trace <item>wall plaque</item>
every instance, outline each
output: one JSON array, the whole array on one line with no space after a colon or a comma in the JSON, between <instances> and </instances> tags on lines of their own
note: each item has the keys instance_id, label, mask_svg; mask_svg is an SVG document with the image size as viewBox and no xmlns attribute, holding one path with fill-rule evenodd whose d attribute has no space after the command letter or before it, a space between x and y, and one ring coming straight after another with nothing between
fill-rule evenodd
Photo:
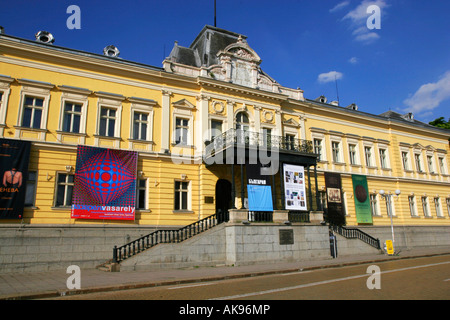
<instances>
[{"instance_id":1,"label":"wall plaque","mask_svg":"<svg viewBox=\"0 0 450 320\"><path fill-rule=\"evenodd\" d=\"M293 230L291 229L285 229L283 230L279 230L279 235L280 245L289 245L294 244L294 237Z\"/></svg>"}]
</instances>

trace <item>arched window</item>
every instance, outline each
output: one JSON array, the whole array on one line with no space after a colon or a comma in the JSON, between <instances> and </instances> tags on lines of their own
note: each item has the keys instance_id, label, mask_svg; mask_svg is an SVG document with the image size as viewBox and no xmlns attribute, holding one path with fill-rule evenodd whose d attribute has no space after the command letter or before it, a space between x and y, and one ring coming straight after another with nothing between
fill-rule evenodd
<instances>
[{"instance_id":1,"label":"arched window","mask_svg":"<svg viewBox=\"0 0 450 320\"><path fill-rule=\"evenodd\" d=\"M249 127L249 120L248 115L244 112L239 112L236 116L236 128L237 130L248 131Z\"/></svg>"},{"instance_id":2,"label":"arched window","mask_svg":"<svg viewBox=\"0 0 450 320\"><path fill-rule=\"evenodd\" d=\"M249 120L248 116L245 112L238 112L236 116L236 126L237 142L240 143L248 143Z\"/></svg>"}]
</instances>

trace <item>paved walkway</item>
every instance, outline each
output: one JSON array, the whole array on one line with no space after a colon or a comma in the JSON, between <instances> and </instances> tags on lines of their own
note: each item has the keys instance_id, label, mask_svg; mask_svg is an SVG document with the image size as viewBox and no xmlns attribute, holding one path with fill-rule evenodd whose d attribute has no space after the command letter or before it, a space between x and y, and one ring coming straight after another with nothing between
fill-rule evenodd
<instances>
[{"instance_id":1,"label":"paved walkway","mask_svg":"<svg viewBox=\"0 0 450 320\"><path fill-rule=\"evenodd\" d=\"M151 271L113 272L115 273L106 272L95 269L81 269L81 290L71 290L67 289L66 281L70 275L65 270L34 273L8 273L0 274L0 299L32 299L64 295L137 288L225 279L279 273L283 273L320 268L324 268L355 264L372 263L395 259L404 259L429 256L450 254L450 247L437 247L433 248L426 248L405 250L394 256L389 256L384 254L366 255L344 256L333 259L315 260L286 263L244 266L231 266L182 269L171 269Z\"/></svg>"}]
</instances>

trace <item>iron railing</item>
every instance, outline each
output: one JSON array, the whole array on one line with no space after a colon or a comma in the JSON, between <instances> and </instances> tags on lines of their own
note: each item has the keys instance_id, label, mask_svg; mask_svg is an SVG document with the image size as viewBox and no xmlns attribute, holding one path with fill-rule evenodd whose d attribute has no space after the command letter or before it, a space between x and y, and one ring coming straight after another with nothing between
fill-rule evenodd
<instances>
[{"instance_id":1,"label":"iron railing","mask_svg":"<svg viewBox=\"0 0 450 320\"><path fill-rule=\"evenodd\" d=\"M208 230L217 225L228 220L227 212L222 213L217 213L195 222L179 229L171 230L158 230L130 242L119 247L114 246L113 251L113 257L112 262L117 263L162 243L179 243L207 230Z\"/></svg>"},{"instance_id":2,"label":"iron railing","mask_svg":"<svg viewBox=\"0 0 450 320\"><path fill-rule=\"evenodd\" d=\"M297 139L289 137L279 136L237 129L230 129L225 132L217 136L206 146L205 150L208 157L229 147L233 146L267 148L267 149L289 151L304 153L314 153L312 141L309 140Z\"/></svg>"},{"instance_id":3,"label":"iron railing","mask_svg":"<svg viewBox=\"0 0 450 320\"><path fill-rule=\"evenodd\" d=\"M359 239L377 249L381 249L380 240L373 237L357 228L346 228L341 226L331 225L330 224L330 229L340 235L348 239Z\"/></svg>"}]
</instances>

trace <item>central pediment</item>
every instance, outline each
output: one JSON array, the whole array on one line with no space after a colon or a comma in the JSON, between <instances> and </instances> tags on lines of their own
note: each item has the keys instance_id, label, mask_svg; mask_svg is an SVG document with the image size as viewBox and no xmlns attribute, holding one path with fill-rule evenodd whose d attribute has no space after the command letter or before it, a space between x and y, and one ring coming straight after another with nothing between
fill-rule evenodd
<instances>
[{"instance_id":1,"label":"central pediment","mask_svg":"<svg viewBox=\"0 0 450 320\"><path fill-rule=\"evenodd\" d=\"M179 73L194 77L200 76L261 90L285 94L292 98L303 100L303 91L299 89L292 89L283 87L261 69L260 65L262 61L260 57L248 44L246 36L212 26L205 26L189 47L185 47L181 46L176 42L169 56L164 60L164 67L167 72Z\"/></svg>"}]
</instances>

